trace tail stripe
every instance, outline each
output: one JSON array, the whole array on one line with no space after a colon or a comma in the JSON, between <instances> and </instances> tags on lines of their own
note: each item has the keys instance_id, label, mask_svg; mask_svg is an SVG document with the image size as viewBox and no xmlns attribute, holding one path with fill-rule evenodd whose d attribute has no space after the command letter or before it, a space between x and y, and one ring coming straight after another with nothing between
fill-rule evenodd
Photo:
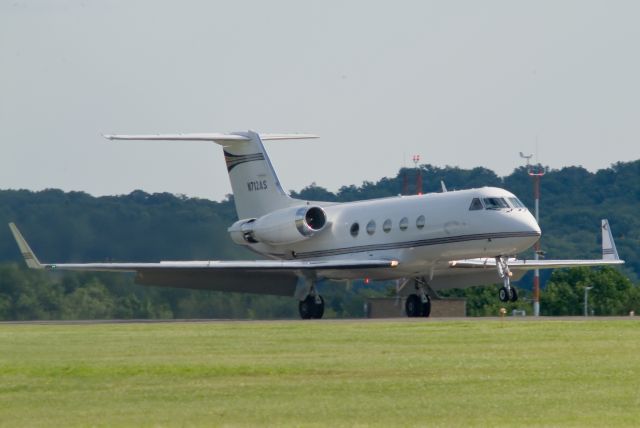
<instances>
[{"instance_id":1,"label":"tail stripe","mask_svg":"<svg viewBox=\"0 0 640 428\"><path fill-rule=\"evenodd\" d=\"M258 153L246 155L235 155L228 152L224 150L225 159L228 171L230 171L237 166L243 163L254 161L261 161L265 159L264 154L262 153Z\"/></svg>"}]
</instances>

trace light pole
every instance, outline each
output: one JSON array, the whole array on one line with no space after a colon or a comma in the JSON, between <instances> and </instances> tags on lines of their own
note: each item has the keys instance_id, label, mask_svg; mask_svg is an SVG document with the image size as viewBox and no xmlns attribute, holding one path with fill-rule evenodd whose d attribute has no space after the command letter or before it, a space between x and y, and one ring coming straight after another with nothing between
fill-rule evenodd
<instances>
[{"instance_id":1,"label":"light pole","mask_svg":"<svg viewBox=\"0 0 640 428\"><path fill-rule=\"evenodd\" d=\"M535 212L535 218L537 223L539 224L539 211L540 189L540 179L544 174L543 169L538 165L536 173L530 165L530 160L533 155L525 155L520 151L520 157L526 159L527 163L528 175L532 177L534 188ZM540 310L540 278L539 269L535 269L534 272L533 297L533 308L534 316L539 316ZM541 252L539 239L534 246L534 260L539 260Z\"/></svg>"},{"instance_id":2,"label":"light pole","mask_svg":"<svg viewBox=\"0 0 640 428\"><path fill-rule=\"evenodd\" d=\"M584 290L584 316L587 317L588 317L588 292L594 287L585 287Z\"/></svg>"},{"instance_id":3,"label":"light pole","mask_svg":"<svg viewBox=\"0 0 640 428\"><path fill-rule=\"evenodd\" d=\"M544 173L539 166L538 168L538 172L534 172L530 169L529 175L533 178L534 182L535 210L535 218L537 223L539 224L539 211L540 189L540 180ZM534 316L539 316L540 308L540 278L539 269L534 269ZM535 253L534 258L537 262L541 253L540 240L538 240L534 246Z\"/></svg>"}]
</instances>

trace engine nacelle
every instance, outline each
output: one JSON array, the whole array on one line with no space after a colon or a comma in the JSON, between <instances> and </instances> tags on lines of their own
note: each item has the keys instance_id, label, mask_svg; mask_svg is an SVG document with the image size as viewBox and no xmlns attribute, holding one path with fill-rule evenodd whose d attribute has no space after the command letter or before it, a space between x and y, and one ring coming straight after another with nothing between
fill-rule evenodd
<instances>
[{"instance_id":1,"label":"engine nacelle","mask_svg":"<svg viewBox=\"0 0 640 428\"><path fill-rule=\"evenodd\" d=\"M228 230L234 243L243 245L261 243L272 245L283 245L295 243L306 239L321 231L327 224L326 214L322 208L315 206L305 206L278 210L256 219L245 219L237 221Z\"/></svg>"}]
</instances>

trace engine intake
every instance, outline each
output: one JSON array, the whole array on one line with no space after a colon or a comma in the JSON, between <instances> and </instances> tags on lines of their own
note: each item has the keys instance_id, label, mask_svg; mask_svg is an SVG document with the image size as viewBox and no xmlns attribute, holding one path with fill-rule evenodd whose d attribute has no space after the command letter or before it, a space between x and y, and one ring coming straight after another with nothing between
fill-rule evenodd
<instances>
[{"instance_id":1,"label":"engine intake","mask_svg":"<svg viewBox=\"0 0 640 428\"><path fill-rule=\"evenodd\" d=\"M326 212L320 207L315 206L309 207L305 206L282 209L256 219L243 219L233 224L228 230L232 239L236 243L245 245L259 243L265 243L271 245L283 245L295 243L309 238L324 229L327 224Z\"/></svg>"},{"instance_id":2,"label":"engine intake","mask_svg":"<svg viewBox=\"0 0 640 428\"><path fill-rule=\"evenodd\" d=\"M308 208L304 207L297 210L296 213L295 223L296 227L301 234L308 237L321 230L326 225L326 215L323 209L319 207L314 207Z\"/></svg>"}]
</instances>

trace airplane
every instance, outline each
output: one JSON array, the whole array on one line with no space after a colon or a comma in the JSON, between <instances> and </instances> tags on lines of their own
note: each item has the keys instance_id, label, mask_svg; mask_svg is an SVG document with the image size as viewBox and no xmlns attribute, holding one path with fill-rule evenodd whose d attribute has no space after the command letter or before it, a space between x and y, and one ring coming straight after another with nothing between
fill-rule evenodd
<instances>
[{"instance_id":1,"label":"airplane","mask_svg":"<svg viewBox=\"0 0 640 428\"><path fill-rule=\"evenodd\" d=\"M541 238L541 230L535 219L521 201L509 191L494 187L449 191L442 185L442 192L341 203L309 201L291 198L283 189L265 149L262 141L317 138L310 134L264 134L248 131L229 133L142 135L104 135L108 140L195 141L212 142L222 146L238 218L228 229L233 242L246 247L266 259L247 261L161 261L157 263L41 263L16 226L10 222L10 229L29 268L51 270L134 272L136 283L144 285L292 296L297 299L301 319L320 319L324 313L324 300L317 290L318 280L349 281L358 279L403 281L397 290L405 297L405 312L408 317L429 317L431 310L431 299L439 289L466 287L503 282L498 295L501 302L517 301L518 293L510 281L519 279L529 270L538 269L621 264L607 220L602 220L602 260L519 260L514 256L532 247Z\"/></svg>"}]
</instances>

